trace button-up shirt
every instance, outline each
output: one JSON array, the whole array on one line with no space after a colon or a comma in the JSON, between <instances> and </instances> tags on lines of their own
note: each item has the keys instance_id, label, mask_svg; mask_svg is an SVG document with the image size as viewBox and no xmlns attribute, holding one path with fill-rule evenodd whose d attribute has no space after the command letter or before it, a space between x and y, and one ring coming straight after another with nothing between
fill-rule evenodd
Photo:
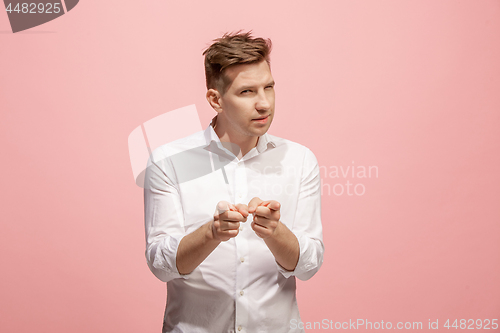
<instances>
[{"instance_id":1,"label":"button-up shirt","mask_svg":"<svg viewBox=\"0 0 500 333\"><path fill-rule=\"evenodd\" d=\"M303 332L297 325L300 319L296 298L296 277L302 280L310 279L322 265L324 248L322 237L319 167L315 156L309 149L297 143L271 135L267 133L258 138L257 145L240 159L223 145L210 124L205 130L156 148L148 162L145 186L145 208L146 254L148 266L157 278L167 283L167 304L164 317L163 332L199 332L210 333L233 332ZM179 274L176 265L177 248L182 238L213 219L217 203L223 200L235 204L242 203L247 205L254 196L266 200L277 200L281 205L280 220L296 236L300 248L299 259L294 271L287 271L278 264L263 239L259 238L250 226L252 215L248 217L248 222L240 223L240 230L237 236L219 244L215 250L191 273L184 275Z\"/></svg>"}]
</instances>

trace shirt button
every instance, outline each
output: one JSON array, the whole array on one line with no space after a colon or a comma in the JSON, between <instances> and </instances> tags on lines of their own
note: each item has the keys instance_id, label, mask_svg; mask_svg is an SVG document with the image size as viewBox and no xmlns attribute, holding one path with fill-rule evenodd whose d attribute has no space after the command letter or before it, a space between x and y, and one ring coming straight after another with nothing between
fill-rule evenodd
<instances>
[{"instance_id":1,"label":"shirt button","mask_svg":"<svg viewBox=\"0 0 500 333\"><path fill-rule=\"evenodd\" d=\"M245 261L244 257L241 257L240 260L242 263Z\"/></svg>"},{"instance_id":2,"label":"shirt button","mask_svg":"<svg viewBox=\"0 0 500 333\"><path fill-rule=\"evenodd\" d=\"M242 330L242 326L240 326L242 325L238 326L238 331L241 331Z\"/></svg>"},{"instance_id":3,"label":"shirt button","mask_svg":"<svg viewBox=\"0 0 500 333\"><path fill-rule=\"evenodd\" d=\"M242 194L240 193L238 193L238 197L241 198L242 196Z\"/></svg>"},{"instance_id":4,"label":"shirt button","mask_svg":"<svg viewBox=\"0 0 500 333\"><path fill-rule=\"evenodd\" d=\"M244 291L242 291L244 290L240 291L240 295L243 296L244 295Z\"/></svg>"},{"instance_id":5,"label":"shirt button","mask_svg":"<svg viewBox=\"0 0 500 333\"><path fill-rule=\"evenodd\" d=\"M240 225L239 230L242 231L243 229L242 225L241 227Z\"/></svg>"}]
</instances>

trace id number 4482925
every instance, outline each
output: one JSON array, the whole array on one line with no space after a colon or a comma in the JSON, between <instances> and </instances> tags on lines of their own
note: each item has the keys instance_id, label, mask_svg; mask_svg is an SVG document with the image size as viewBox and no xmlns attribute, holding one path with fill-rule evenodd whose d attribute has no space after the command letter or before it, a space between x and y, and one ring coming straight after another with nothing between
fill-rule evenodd
<instances>
[{"instance_id":1,"label":"id number 4482925","mask_svg":"<svg viewBox=\"0 0 500 333\"><path fill-rule=\"evenodd\" d=\"M499 327L497 323L498 319L475 319L477 320L471 319L455 319L452 323L449 318L443 326L444 327L450 329L450 328L461 329L491 329L495 330Z\"/></svg>"}]
</instances>

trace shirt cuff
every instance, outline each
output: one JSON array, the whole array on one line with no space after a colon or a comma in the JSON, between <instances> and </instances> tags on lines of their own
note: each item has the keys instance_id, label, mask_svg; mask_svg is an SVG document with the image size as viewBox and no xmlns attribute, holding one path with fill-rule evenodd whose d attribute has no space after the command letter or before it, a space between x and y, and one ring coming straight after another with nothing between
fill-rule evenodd
<instances>
[{"instance_id":1,"label":"shirt cuff","mask_svg":"<svg viewBox=\"0 0 500 333\"><path fill-rule=\"evenodd\" d=\"M188 279L192 273L186 274L181 274L179 273L176 265L176 261L178 246L180 242L184 235L170 235L163 240L163 244L160 244L157 249L153 264L153 268L163 271L167 277L167 281L178 278Z\"/></svg>"},{"instance_id":2,"label":"shirt cuff","mask_svg":"<svg viewBox=\"0 0 500 333\"><path fill-rule=\"evenodd\" d=\"M284 277L288 279L290 277L295 275L295 270L293 271L289 271L285 269L277 262L276 262L278 270Z\"/></svg>"},{"instance_id":3,"label":"shirt cuff","mask_svg":"<svg viewBox=\"0 0 500 333\"><path fill-rule=\"evenodd\" d=\"M318 252L316 248L315 240L310 238L305 234L296 234L299 244L299 259L295 268L292 272L285 269L280 265L276 262L279 271L285 278L289 278L291 276L297 276L301 280L306 280L313 276L319 269L321 265L323 260L322 256L318 257Z\"/></svg>"}]
</instances>

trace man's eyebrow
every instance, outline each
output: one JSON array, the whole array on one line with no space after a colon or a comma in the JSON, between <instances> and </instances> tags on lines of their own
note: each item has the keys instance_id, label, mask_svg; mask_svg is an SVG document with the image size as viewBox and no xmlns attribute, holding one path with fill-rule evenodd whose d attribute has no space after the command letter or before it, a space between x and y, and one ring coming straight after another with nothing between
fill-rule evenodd
<instances>
[{"instance_id":1,"label":"man's eyebrow","mask_svg":"<svg viewBox=\"0 0 500 333\"><path fill-rule=\"evenodd\" d=\"M245 90L252 89L256 87L255 85L250 85L246 86L243 86L237 89L238 90ZM273 86L275 85L275 81L274 80L270 82L265 85L266 86Z\"/></svg>"}]
</instances>

